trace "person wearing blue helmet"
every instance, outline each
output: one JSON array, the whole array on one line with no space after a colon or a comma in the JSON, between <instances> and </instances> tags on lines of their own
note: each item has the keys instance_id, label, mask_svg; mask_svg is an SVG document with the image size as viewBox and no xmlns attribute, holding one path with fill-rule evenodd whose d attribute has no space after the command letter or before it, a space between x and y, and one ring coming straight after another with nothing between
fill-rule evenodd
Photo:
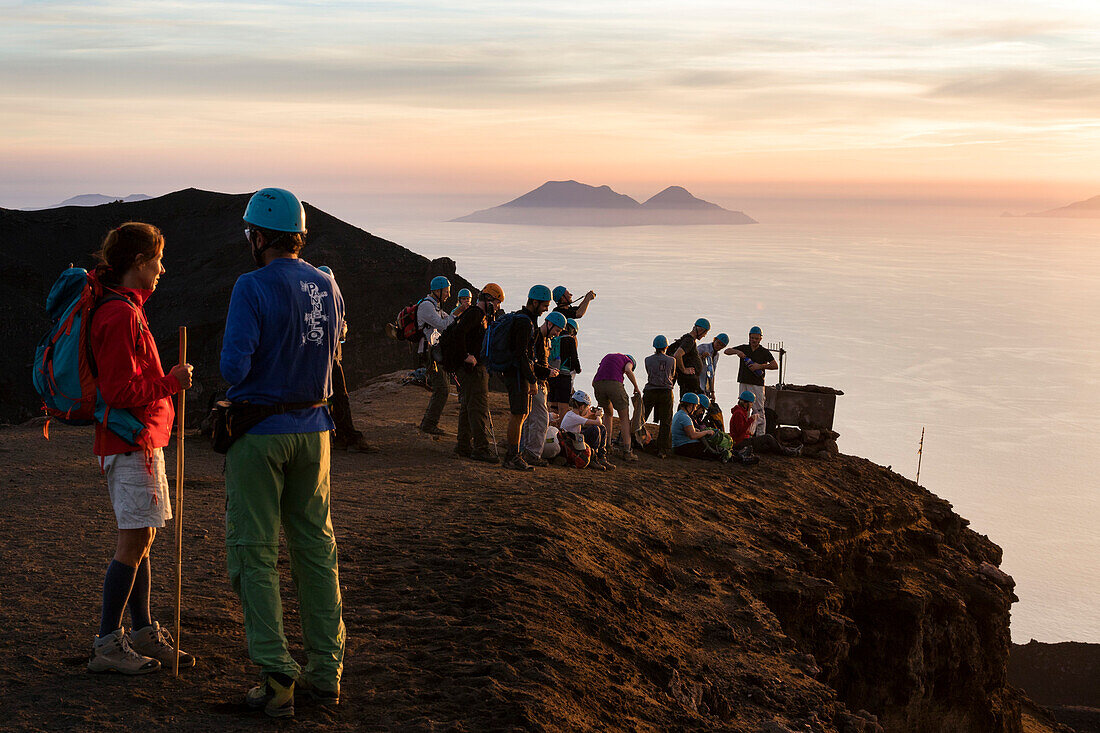
<instances>
[{"instance_id":1,"label":"person wearing blue helmet","mask_svg":"<svg viewBox=\"0 0 1100 733\"><path fill-rule=\"evenodd\" d=\"M559 312L567 318L577 319L582 318L585 314L591 301L596 297L596 293L590 290L583 297L580 303L575 305L573 303L573 296L565 286L559 285L554 288L552 292L552 297L555 304L555 312Z\"/></svg>"},{"instance_id":2,"label":"person wearing blue helmet","mask_svg":"<svg viewBox=\"0 0 1100 733\"><path fill-rule=\"evenodd\" d=\"M754 391L746 390L741 393L737 403L731 411L731 436L734 442L734 450L744 463L754 463L754 452L763 453L774 453L790 457L801 456L801 446L790 448L783 446L772 434L755 435L755 424L764 419L752 413L751 409L756 397Z\"/></svg>"},{"instance_id":3,"label":"person wearing blue helmet","mask_svg":"<svg viewBox=\"0 0 1100 733\"><path fill-rule=\"evenodd\" d=\"M551 341L549 359L550 367L558 369L558 375L548 379L548 402L551 411L558 415L564 415L569 408L568 403L574 393L574 376L582 372L578 354L578 325L575 319L566 318L566 329Z\"/></svg>"},{"instance_id":4,"label":"person wearing blue helmet","mask_svg":"<svg viewBox=\"0 0 1100 733\"><path fill-rule=\"evenodd\" d=\"M710 328L710 322L705 318L698 318L694 324L691 330L669 345L668 350L676 361L676 378L681 398L688 393L698 392L700 375L703 371L703 365L697 349L697 341L705 336Z\"/></svg>"},{"instance_id":5,"label":"person wearing blue helmet","mask_svg":"<svg viewBox=\"0 0 1100 733\"><path fill-rule=\"evenodd\" d=\"M699 375L699 392L708 396L715 400L716 374L719 358L723 354L732 355L735 350L727 348L730 342L730 337L724 333L718 333L711 342L698 344L697 349L702 365L702 370Z\"/></svg>"},{"instance_id":6,"label":"person wearing blue helmet","mask_svg":"<svg viewBox=\"0 0 1100 733\"><path fill-rule=\"evenodd\" d=\"M647 419L652 410L659 425L657 443L658 457L665 458L673 454L671 439L671 423L673 416L673 389L675 385L676 367L676 360L667 354L668 340L664 335L659 335L653 339L654 352L644 360L647 376L647 382L643 391L644 414Z\"/></svg>"},{"instance_id":7,"label":"person wearing blue helmet","mask_svg":"<svg viewBox=\"0 0 1100 733\"><path fill-rule=\"evenodd\" d=\"M472 304L472 294L470 290L466 288L462 288L457 295L457 305L451 312L451 316L456 319Z\"/></svg>"},{"instance_id":8,"label":"person wearing blue helmet","mask_svg":"<svg viewBox=\"0 0 1100 733\"><path fill-rule=\"evenodd\" d=\"M521 435L522 459L530 466L546 466L549 462L541 455L546 443L546 435L550 422L548 399L548 380L558 375L558 370L550 366L549 359L550 342L567 326L567 320L561 313L553 312L547 315L542 325L536 328L532 341L533 371L536 378L536 392L531 396L529 412L524 422Z\"/></svg>"},{"instance_id":9,"label":"person wearing blue helmet","mask_svg":"<svg viewBox=\"0 0 1100 733\"><path fill-rule=\"evenodd\" d=\"M757 418L754 435L759 436L765 435L766 429L764 416L765 400L765 370L778 370L778 364L771 352L762 346L762 329L758 326L753 326L749 331L747 343L726 351L737 356L741 361L738 374L739 390L752 392L755 396L755 400L752 404L752 412Z\"/></svg>"},{"instance_id":10,"label":"person wearing blue helmet","mask_svg":"<svg viewBox=\"0 0 1100 733\"><path fill-rule=\"evenodd\" d=\"M432 393L419 426L420 431L433 435L441 435L445 434L438 424L449 395L449 380L442 364L443 358L438 343L440 333L455 320L443 307L450 294L450 281L444 276L436 276L431 281L429 294L422 299L417 307L417 323L421 333L418 349L422 365L426 370L426 379Z\"/></svg>"},{"instance_id":11,"label":"person wearing blue helmet","mask_svg":"<svg viewBox=\"0 0 1100 733\"><path fill-rule=\"evenodd\" d=\"M703 440L716 432L710 429L700 430L695 424L693 415L699 411L699 394L688 392L681 396L678 409L672 420L671 439L674 453L679 456L711 460L718 460L718 455L708 450Z\"/></svg>"},{"instance_id":12,"label":"person wearing blue helmet","mask_svg":"<svg viewBox=\"0 0 1100 733\"><path fill-rule=\"evenodd\" d=\"M509 314L502 318L500 326L508 326L508 337L513 363L500 372L503 382L508 393L510 418L507 433L507 451L501 466L512 470L529 471L534 469L525 459L521 447L523 426L532 408L533 398L541 392L545 394L538 384L554 375L548 363L548 349L543 338L536 352L536 336L539 329L538 320L549 308L552 295L548 286L539 284L531 287L525 305L513 314Z\"/></svg>"},{"instance_id":13,"label":"person wearing blue helmet","mask_svg":"<svg viewBox=\"0 0 1100 733\"><path fill-rule=\"evenodd\" d=\"M299 258L306 230L304 208L293 194L282 189L262 189L251 198L244 216L246 237L259 268L241 276L233 287L223 338L220 371L230 386L226 397L260 420L235 440L225 457L227 565L232 588L240 596L250 659L261 669L261 683L247 692L246 703L276 718L293 715L295 690L328 705L338 702L345 644L336 544L330 513L330 446L328 434L334 427L326 402L332 391L332 366L344 320L344 301L335 280ZM280 529L285 537L299 600L299 613L309 662L304 671L291 655L284 632L278 568Z\"/></svg>"},{"instance_id":14,"label":"person wearing blue helmet","mask_svg":"<svg viewBox=\"0 0 1100 733\"><path fill-rule=\"evenodd\" d=\"M602 452L602 461L606 459L614 426L613 409L617 415L620 435L619 457L628 462L633 462L638 460L632 449L631 420L631 403L625 388L624 379L628 379L633 385L635 395L641 396L641 390L634 374L636 360L632 355L617 353L609 353L602 359L593 378L592 384L595 398L601 409L605 411L607 418L605 422L608 434L608 444ZM598 450L597 457L601 456Z\"/></svg>"}]
</instances>

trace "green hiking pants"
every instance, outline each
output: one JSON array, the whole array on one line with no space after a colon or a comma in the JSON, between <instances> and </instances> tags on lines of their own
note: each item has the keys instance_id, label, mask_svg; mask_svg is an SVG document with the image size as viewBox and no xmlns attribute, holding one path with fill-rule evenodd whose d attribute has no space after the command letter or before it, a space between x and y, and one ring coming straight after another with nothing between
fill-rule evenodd
<instances>
[{"instance_id":1,"label":"green hiking pants","mask_svg":"<svg viewBox=\"0 0 1100 733\"><path fill-rule=\"evenodd\" d=\"M249 656L265 675L276 671L294 678L302 677L317 688L337 691L342 671L345 639L338 574L337 549L330 517L330 446L327 433L310 433L267 435L244 434L230 449L226 457L226 531L228 571L232 587L241 599ZM307 665L303 672L289 651L284 629L277 560L280 525L286 538L294 584L297 590Z\"/></svg>"}]
</instances>

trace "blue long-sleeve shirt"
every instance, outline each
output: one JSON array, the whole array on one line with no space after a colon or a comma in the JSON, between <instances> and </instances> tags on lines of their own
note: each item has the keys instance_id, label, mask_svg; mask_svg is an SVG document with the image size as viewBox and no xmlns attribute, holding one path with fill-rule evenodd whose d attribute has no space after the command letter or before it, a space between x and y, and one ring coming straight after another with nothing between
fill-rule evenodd
<instances>
[{"instance_id":1,"label":"blue long-sleeve shirt","mask_svg":"<svg viewBox=\"0 0 1100 733\"><path fill-rule=\"evenodd\" d=\"M330 397L332 364L344 320L344 302L334 278L300 259L278 258L258 270L243 275L237 280L232 293L223 340L220 364L221 374L231 386L227 393L229 400L266 404L320 401ZM328 431L334 428L327 408L311 408L269 417L248 432L256 434L278 434Z\"/></svg>"}]
</instances>

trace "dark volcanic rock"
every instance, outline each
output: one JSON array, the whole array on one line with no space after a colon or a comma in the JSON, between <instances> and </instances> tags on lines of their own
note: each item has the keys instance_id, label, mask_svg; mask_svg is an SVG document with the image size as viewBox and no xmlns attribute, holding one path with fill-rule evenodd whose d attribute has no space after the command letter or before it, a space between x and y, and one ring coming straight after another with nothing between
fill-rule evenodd
<instances>
[{"instance_id":1,"label":"dark volcanic rock","mask_svg":"<svg viewBox=\"0 0 1100 733\"><path fill-rule=\"evenodd\" d=\"M242 214L251 194L223 194L190 189L143 201L27 212L0 209L0 225L13 234L5 245L4 289L7 295L0 309L0 325L8 341L0 357L0 421L19 421L39 413L39 402L30 382L34 347L49 325L44 309L45 297L56 276L71 263L89 268L107 230L126 221L144 221L158 226L166 235L165 273L146 310L166 369L177 361L179 325L188 326L188 360L195 365L195 387L188 392L189 418L200 419L212 394L224 387L218 368L224 320L232 288L238 276L254 268L243 234ZM381 328L400 308L424 294L431 276L445 273L455 284L453 291L470 284L455 275L455 262L446 258L432 261L344 222L305 203L309 233L302 257L314 265L327 264L333 269L346 301L349 330L343 361L352 390L365 378L413 364L409 345L388 340Z\"/></svg>"}]
</instances>

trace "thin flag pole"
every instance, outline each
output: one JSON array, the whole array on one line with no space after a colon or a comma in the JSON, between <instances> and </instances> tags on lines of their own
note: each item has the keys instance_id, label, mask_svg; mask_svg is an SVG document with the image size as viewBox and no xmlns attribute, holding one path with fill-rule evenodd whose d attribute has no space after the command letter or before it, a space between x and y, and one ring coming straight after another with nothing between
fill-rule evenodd
<instances>
[{"instance_id":1,"label":"thin flag pole","mask_svg":"<svg viewBox=\"0 0 1100 733\"><path fill-rule=\"evenodd\" d=\"M180 650L181 622L182 570L183 526L184 449L185 401L185 390L181 390L178 394L177 426L176 501L175 517L176 521L176 587L175 610L175 653L173 669L174 676L178 677ZM179 364L187 364L187 326L179 326Z\"/></svg>"},{"instance_id":2,"label":"thin flag pole","mask_svg":"<svg viewBox=\"0 0 1100 733\"><path fill-rule=\"evenodd\" d=\"M918 464L916 478L916 483L919 484L919 480L923 448L923 444L925 431L925 427L922 425L922 431L918 451Z\"/></svg>"}]
</instances>

